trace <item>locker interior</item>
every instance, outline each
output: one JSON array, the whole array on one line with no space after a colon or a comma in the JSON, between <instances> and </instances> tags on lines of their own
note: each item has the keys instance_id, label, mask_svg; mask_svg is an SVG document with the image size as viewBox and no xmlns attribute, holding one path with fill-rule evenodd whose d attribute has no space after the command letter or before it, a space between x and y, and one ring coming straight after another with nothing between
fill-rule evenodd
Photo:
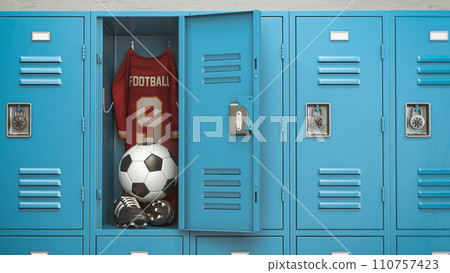
<instances>
[{"instance_id":1,"label":"locker interior","mask_svg":"<svg viewBox=\"0 0 450 273\"><path fill-rule=\"evenodd\" d=\"M133 46L136 53L144 57L156 57L161 55L169 45L175 59L176 65L178 65L178 17L116 17L98 18L99 35L98 40L98 59L100 57L102 73L96 77L100 80L98 90L101 91L99 114L102 126L101 135L99 139L101 155L101 172L98 182L98 195L99 199L98 214L98 227L107 229L115 227L112 220L114 200L123 193L118 177L118 167L125 150L125 140L119 138L116 127L112 97L112 84L115 76L128 50ZM174 221L167 229L177 229L177 221Z\"/></svg>"}]
</instances>

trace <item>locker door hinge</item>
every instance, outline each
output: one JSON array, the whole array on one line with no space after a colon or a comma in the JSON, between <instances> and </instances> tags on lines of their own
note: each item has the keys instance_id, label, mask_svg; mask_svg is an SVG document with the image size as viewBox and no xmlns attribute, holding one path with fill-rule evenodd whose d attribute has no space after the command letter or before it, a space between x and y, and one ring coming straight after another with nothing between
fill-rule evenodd
<instances>
[{"instance_id":1,"label":"locker door hinge","mask_svg":"<svg viewBox=\"0 0 450 273\"><path fill-rule=\"evenodd\" d=\"M382 61L384 58L384 46L385 45L381 44L380 48L381 56Z\"/></svg>"},{"instance_id":2,"label":"locker door hinge","mask_svg":"<svg viewBox=\"0 0 450 273\"><path fill-rule=\"evenodd\" d=\"M281 44L281 59L284 60L285 56L285 48L284 44Z\"/></svg>"},{"instance_id":3,"label":"locker door hinge","mask_svg":"<svg viewBox=\"0 0 450 273\"><path fill-rule=\"evenodd\" d=\"M81 130L83 134L85 131L85 119L83 116L81 119Z\"/></svg>"},{"instance_id":4,"label":"locker door hinge","mask_svg":"<svg viewBox=\"0 0 450 273\"><path fill-rule=\"evenodd\" d=\"M281 133L281 138L283 141L285 132L286 128L285 119L283 116L281 119L280 129Z\"/></svg>"},{"instance_id":5,"label":"locker door hinge","mask_svg":"<svg viewBox=\"0 0 450 273\"><path fill-rule=\"evenodd\" d=\"M85 200L85 188L83 187L81 187L81 202L84 202Z\"/></svg>"},{"instance_id":6,"label":"locker door hinge","mask_svg":"<svg viewBox=\"0 0 450 273\"><path fill-rule=\"evenodd\" d=\"M381 196L382 202L385 202L385 189L383 186L381 189Z\"/></svg>"},{"instance_id":7,"label":"locker door hinge","mask_svg":"<svg viewBox=\"0 0 450 273\"><path fill-rule=\"evenodd\" d=\"M98 53L97 56L97 64L102 64L102 54Z\"/></svg>"},{"instance_id":8,"label":"locker door hinge","mask_svg":"<svg viewBox=\"0 0 450 273\"><path fill-rule=\"evenodd\" d=\"M82 60L85 60L86 56L86 48L84 44L82 46Z\"/></svg>"},{"instance_id":9,"label":"locker door hinge","mask_svg":"<svg viewBox=\"0 0 450 273\"><path fill-rule=\"evenodd\" d=\"M384 116L382 117L381 118L381 132L384 133L385 131L385 120Z\"/></svg>"},{"instance_id":10,"label":"locker door hinge","mask_svg":"<svg viewBox=\"0 0 450 273\"><path fill-rule=\"evenodd\" d=\"M281 188L281 202L284 202L285 200L285 191L283 185Z\"/></svg>"},{"instance_id":11,"label":"locker door hinge","mask_svg":"<svg viewBox=\"0 0 450 273\"><path fill-rule=\"evenodd\" d=\"M102 198L102 190L101 189L97 189L96 192L96 198L97 200L101 200Z\"/></svg>"}]
</instances>

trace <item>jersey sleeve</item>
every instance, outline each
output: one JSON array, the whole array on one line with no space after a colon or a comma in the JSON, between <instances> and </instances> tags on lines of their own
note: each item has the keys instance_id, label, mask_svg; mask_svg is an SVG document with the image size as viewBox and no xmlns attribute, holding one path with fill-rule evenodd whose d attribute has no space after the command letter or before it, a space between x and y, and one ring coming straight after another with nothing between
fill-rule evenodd
<instances>
[{"instance_id":1,"label":"jersey sleeve","mask_svg":"<svg viewBox=\"0 0 450 273\"><path fill-rule=\"evenodd\" d=\"M174 60L172 55L171 62L170 71L172 75L171 74L170 95L170 104L171 122L171 135L173 139L178 139L178 78L177 71Z\"/></svg>"},{"instance_id":2,"label":"jersey sleeve","mask_svg":"<svg viewBox=\"0 0 450 273\"><path fill-rule=\"evenodd\" d=\"M114 106L116 121L117 128L118 132L120 138L126 139L126 120L128 97L128 76L129 58L129 54L127 53L115 77L113 82L112 91Z\"/></svg>"}]
</instances>

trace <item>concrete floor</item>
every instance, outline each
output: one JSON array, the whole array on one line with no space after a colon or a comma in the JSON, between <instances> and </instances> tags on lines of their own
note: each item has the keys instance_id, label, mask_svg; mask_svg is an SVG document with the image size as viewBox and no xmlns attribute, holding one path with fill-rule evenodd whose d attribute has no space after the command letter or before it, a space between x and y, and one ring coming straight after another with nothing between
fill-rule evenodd
<instances>
[{"instance_id":1,"label":"concrete floor","mask_svg":"<svg viewBox=\"0 0 450 273\"><path fill-rule=\"evenodd\" d=\"M160 0L156 1L148 0L43 0L0 0L0 10L105 10L98 2L99 1L109 10L341 10L348 6L347 10L450 10L450 0L353 0L312 0L225 0Z\"/></svg>"}]
</instances>

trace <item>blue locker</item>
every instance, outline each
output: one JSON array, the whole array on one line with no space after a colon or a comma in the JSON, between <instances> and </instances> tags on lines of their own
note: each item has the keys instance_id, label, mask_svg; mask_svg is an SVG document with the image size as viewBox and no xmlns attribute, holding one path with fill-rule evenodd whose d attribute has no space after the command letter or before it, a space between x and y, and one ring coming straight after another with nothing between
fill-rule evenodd
<instances>
[{"instance_id":1,"label":"blue locker","mask_svg":"<svg viewBox=\"0 0 450 273\"><path fill-rule=\"evenodd\" d=\"M397 239L397 255L450 255L450 237L434 237L430 236L414 237L402 237L398 236Z\"/></svg>"},{"instance_id":2,"label":"blue locker","mask_svg":"<svg viewBox=\"0 0 450 273\"><path fill-rule=\"evenodd\" d=\"M246 108L251 121L258 119L258 104L252 101L258 91L259 75L259 12L243 12L226 14L190 16L185 18L184 25L181 26L183 39L181 43L184 59L179 65L181 83L180 88L180 139L184 140L180 153L180 162L179 169L181 174L179 186L180 194L180 229L214 231L259 231L259 165L251 156L259 157L259 143L253 138L245 142L245 136L234 136L230 142L229 126L230 104L237 103L239 109Z\"/></svg>"},{"instance_id":3,"label":"blue locker","mask_svg":"<svg viewBox=\"0 0 450 273\"><path fill-rule=\"evenodd\" d=\"M383 237L349 237L337 236L336 238L330 237L297 237L297 254L300 255L383 255Z\"/></svg>"},{"instance_id":4,"label":"blue locker","mask_svg":"<svg viewBox=\"0 0 450 273\"><path fill-rule=\"evenodd\" d=\"M98 236L96 242L96 255L131 255L135 254L158 255L181 255L183 248L183 238L180 236L128 236Z\"/></svg>"},{"instance_id":5,"label":"blue locker","mask_svg":"<svg viewBox=\"0 0 450 273\"><path fill-rule=\"evenodd\" d=\"M382 198L383 184L382 168L383 156L383 143L381 125L383 87L381 46L382 42L382 22L380 17L338 17L327 29L326 27L335 17L296 17L296 28L296 91L297 135L296 139L297 155L297 197L301 205L297 203L296 212L298 229L348 229L383 229L383 202ZM324 134L317 137L308 137L310 116L322 116ZM324 32L318 35L325 28Z\"/></svg>"},{"instance_id":6,"label":"blue locker","mask_svg":"<svg viewBox=\"0 0 450 273\"><path fill-rule=\"evenodd\" d=\"M196 254L199 255L283 255L283 237L227 237L211 237L205 236L205 237L196 237Z\"/></svg>"},{"instance_id":7,"label":"blue locker","mask_svg":"<svg viewBox=\"0 0 450 273\"><path fill-rule=\"evenodd\" d=\"M397 195L397 229L450 229L450 165L449 148L450 130L447 124L448 116L447 112L450 106L450 63L448 33L450 29L450 17L397 17L395 21L396 69L396 131L397 147L396 153L397 175L396 185ZM428 133L411 127L412 111L416 112L416 106L420 110L413 115L422 115L424 127L429 129ZM442 34L447 35L447 39L443 39Z\"/></svg>"},{"instance_id":8,"label":"blue locker","mask_svg":"<svg viewBox=\"0 0 450 273\"><path fill-rule=\"evenodd\" d=\"M81 255L83 247L83 237L55 237L23 236L12 236L8 237L0 237L0 255L40 255Z\"/></svg>"},{"instance_id":9,"label":"blue locker","mask_svg":"<svg viewBox=\"0 0 450 273\"><path fill-rule=\"evenodd\" d=\"M0 107L6 107L7 103L31 103L31 108L27 114L28 124L31 124L31 137L7 137L4 133L0 137L2 154L9 158L2 160L2 181L0 191L5 194L0 200L3 219L0 223L0 229L82 229L83 225L83 136L84 60L85 56L84 37L84 22L82 17L38 18L30 17L6 18L2 17L0 21L3 37L0 42L2 52L2 65L9 69L3 69L0 77L3 92L0 98ZM0 127L7 128L5 111L1 110Z\"/></svg>"}]
</instances>

